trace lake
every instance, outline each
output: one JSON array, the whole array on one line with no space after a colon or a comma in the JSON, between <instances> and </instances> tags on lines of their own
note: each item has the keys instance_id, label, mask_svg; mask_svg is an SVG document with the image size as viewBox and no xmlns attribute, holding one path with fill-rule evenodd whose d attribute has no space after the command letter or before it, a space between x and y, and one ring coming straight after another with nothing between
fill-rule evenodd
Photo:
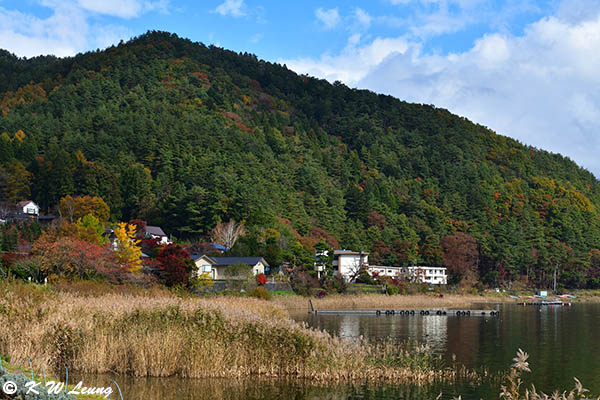
<instances>
[{"instance_id":1,"label":"lake","mask_svg":"<svg viewBox=\"0 0 600 400\"><path fill-rule=\"evenodd\" d=\"M414 340L429 345L432 351L441 356L448 365L454 359L470 368L481 371L485 368L493 377L508 369L519 347L531 355L529 359L532 372L525 375L526 381L544 391L572 389L574 376L580 379L586 388L596 394L600 393L600 336L597 332L600 325L600 304L576 304L571 307L541 307L504 304L495 306L501 312L499 317L416 316L386 316L348 315L342 316L298 314L293 318L345 338L356 338L362 335L372 341L392 339L399 341ZM498 380L475 386L462 382L452 386L443 385L421 388L407 386L345 385L322 387L303 381L288 381L264 379L240 380L187 380L174 378L164 379L140 379L117 377L126 399L255 399L259 400L286 399L308 400L333 399L433 399L442 391L444 400L460 394L465 399L497 399L499 388ZM110 382L111 378L102 376L83 382L100 385Z\"/></svg>"}]
</instances>

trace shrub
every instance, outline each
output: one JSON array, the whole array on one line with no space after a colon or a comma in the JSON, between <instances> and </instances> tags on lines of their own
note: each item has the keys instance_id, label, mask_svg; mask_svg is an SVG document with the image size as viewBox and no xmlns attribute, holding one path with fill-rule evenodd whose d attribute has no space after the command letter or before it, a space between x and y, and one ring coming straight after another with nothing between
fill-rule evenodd
<instances>
[{"instance_id":1,"label":"shrub","mask_svg":"<svg viewBox=\"0 0 600 400\"><path fill-rule=\"evenodd\" d=\"M391 284L387 283L389 284L386 284L386 293L389 295L397 295L400 293L400 289L398 286Z\"/></svg>"},{"instance_id":2,"label":"shrub","mask_svg":"<svg viewBox=\"0 0 600 400\"><path fill-rule=\"evenodd\" d=\"M263 287L259 286L247 293L252 297L254 297L265 300L269 300L271 299L271 295L269 291Z\"/></svg>"},{"instance_id":3,"label":"shrub","mask_svg":"<svg viewBox=\"0 0 600 400\"><path fill-rule=\"evenodd\" d=\"M214 282L209 272L205 272L198 275L191 279L192 288L199 292L204 292L209 290L214 286Z\"/></svg>"},{"instance_id":4,"label":"shrub","mask_svg":"<svg viewBox=\"0 0 600 400\"><path fill-rule=\"evenodd\" d=\"M265 274L261 273L256 276L256 280L258 285L263 286L267 283L267 279Z\"/></svg>"}]
</instances>

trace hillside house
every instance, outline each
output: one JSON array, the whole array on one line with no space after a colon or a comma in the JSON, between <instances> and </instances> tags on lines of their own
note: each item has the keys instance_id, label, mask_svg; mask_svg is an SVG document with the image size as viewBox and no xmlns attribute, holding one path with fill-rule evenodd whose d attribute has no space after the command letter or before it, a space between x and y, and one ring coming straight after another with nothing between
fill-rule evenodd
<instances>
[{"instance_id":1,"label":"hillside house","mask_svg":"<svg viewBox=\"0 0 600 400\"><path fill-rule=\"evenodd\" d=\"M337 272L338 276L340 276L346 281L354 281L358 276L363 268L368 269L368 257L369 253L361 251L359 252L348 250L334 250L334 257L332 265Z\"/></svg>"},{"instance_id":2,"label":"hillside house","mask_svg":"<svg viewBox=\"0 0 600 400\"><path fill-rule=\"evenodd\" d=\"M145 228L144 233L144 237L148 239L158 239L160 240L160 244L170 244L171 242L166 234L160 227L147 225Z\"/></svg>"},{"instance_id":3,"label":"hillside house","mask_svg":"<svg viewBox=\"0 0 600 400\"><path fill-rule=\"evenodd\" d=\"M266 271L264 269L270 265L261 257L212 257L202 254L195 254L190 256L196 265L196 274L208 272L210 273L212 278L216 280L223 279L231 279L236 280L245 279L246 275L241 271L233 275L230 267L236 264L244 264L251 272L251 274L255 276Z\"/></svg>"},{"instance_id":4,"label":"hillside house","mask_svg":"<svg viewBox=\"0 0 600 400\"><path fill-rule=\"evenodd\" d=\"M212 279L216 279L216 275L217 271L215 267L217 262L210 257L204 254L192 254L191 258L194 262L196 267L193 273L194 276L198 276L203 273L209 273Z\"/></svg>"},{"instance_id":5,"label":"hillside house","mask_svg":"<svg viewBox=\"0 0 600 400\"><path fill-rule=\"evenodd\" d=\"M24 200L26 201L22 201L17 204L17 210L18 214L34 218L39 216L40 209L38 205L34 202L30 200Z\"/></svg>"}]
</instances>

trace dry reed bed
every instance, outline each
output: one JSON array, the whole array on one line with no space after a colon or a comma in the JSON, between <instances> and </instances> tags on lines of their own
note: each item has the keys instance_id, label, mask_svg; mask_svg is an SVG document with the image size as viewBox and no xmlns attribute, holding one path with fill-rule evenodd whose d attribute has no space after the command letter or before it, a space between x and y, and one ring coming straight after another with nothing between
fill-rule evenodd
<instances>
[{"instance_id":1,"label":"dry reed bed","mask_svg":"<svg viewBox=\"0 0 600 400\"><path fill-rule=\"evenodd\" d=\"M392 296L377 294L366 294L362 295L332 295L322 298L310 298L315 309L400 309L470 307L478 303L514 302L516 300L506 297L493 297L470 295L448 295L446 294L442 297L431 295L400 295ZM308 297L291 296L277 296L274 301L289 311L303 311L308 310Z\"/></svg>"},{"instance_id":2,"label":"dry reed bed","mask_svg":"<svg viewBox=\"0 0 600 400\"><path fill-rule=\"evenodd\" d=\"M32 285L1 283L0 288L0 353L11 356L16 363L25 364L30 356L35 366L57 371L64 365L81 373L117 373L138 376L223 377L230 378L257 375L276 377L306 378L322 382L345 381L371 381L421 384L464 377L473 380L478 376L462 368L441 368L426 348L417 346L405 347L389 344L371 344L361 341L342 340L323 332L310 329L291 320L282 305L255 299L234 297L184 298L161 292L149 296L112 293L85 295L52 289L38 288Z\"/></svg>"}]
</instances>

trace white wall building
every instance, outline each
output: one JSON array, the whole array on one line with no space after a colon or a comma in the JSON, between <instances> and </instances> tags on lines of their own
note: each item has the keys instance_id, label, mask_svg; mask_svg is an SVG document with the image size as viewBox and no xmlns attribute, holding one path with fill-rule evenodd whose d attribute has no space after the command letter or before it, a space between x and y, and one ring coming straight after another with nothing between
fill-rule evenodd
<instances>
[{"instance_id":1,"label":"white wall building","mask_svg":"<svg viewBox=\"0 0 600 400\"><path fill-rule=\"evenodd\" d=\"M359 252L347 250L334 250L334 258L332 264L334 270L337 270L337 274L342 277L347 281L355 280L362 268L368 268L368 252Z\"/></svg>"},{"instance_id":2,"label":"white wall building","mask_svg":"<svg viewBox=\"0 0 600 400\"><path fill-rule=\"evenodd\" d=\"M426 283L436 285L447 284L447 277L446 268L442 267L415 266L407 267L379 266L375 265L369 267L368 271L371 276L375 273L379 276L384 276L395 277L401 279L406 279L412 281Z\"/></svg>"},{"instance_id":3,"label":"white wall building","mask_svg":"<svg viewBox=\"0 0 600 400\"><path fill-rule=\"evenodd\" d=\"M377 273L378 276L400 277L404 274L403 267L381 266L375 265L370 266L368 271L371 276L373 273Z\"/></svg>"},{"instance_id":4,"label":"white wall building","mask_svg":"<svg viewBox=\"0 0 600 400\"><path fill-rule=\"evenodd\" d=\"M17 204L18 209L19 213L26 215L34 216L38 216L40 210L38 205L32 201L30 200L25 200L27 201L22 201Z\"/></svg>"},{"instance_id":5,"label":"white wall building","mask_svg":"<svg viewBox=\"0 0 600 400\"><path fill-rule=\"evenodd\" d=\"M404 277L409 280L419 282L426 283L434 285L443 285L447 284L447 272L446 268L442 267L416 266L409 267L402 267L402 273Z\"/></svg>"}]
</instances>

